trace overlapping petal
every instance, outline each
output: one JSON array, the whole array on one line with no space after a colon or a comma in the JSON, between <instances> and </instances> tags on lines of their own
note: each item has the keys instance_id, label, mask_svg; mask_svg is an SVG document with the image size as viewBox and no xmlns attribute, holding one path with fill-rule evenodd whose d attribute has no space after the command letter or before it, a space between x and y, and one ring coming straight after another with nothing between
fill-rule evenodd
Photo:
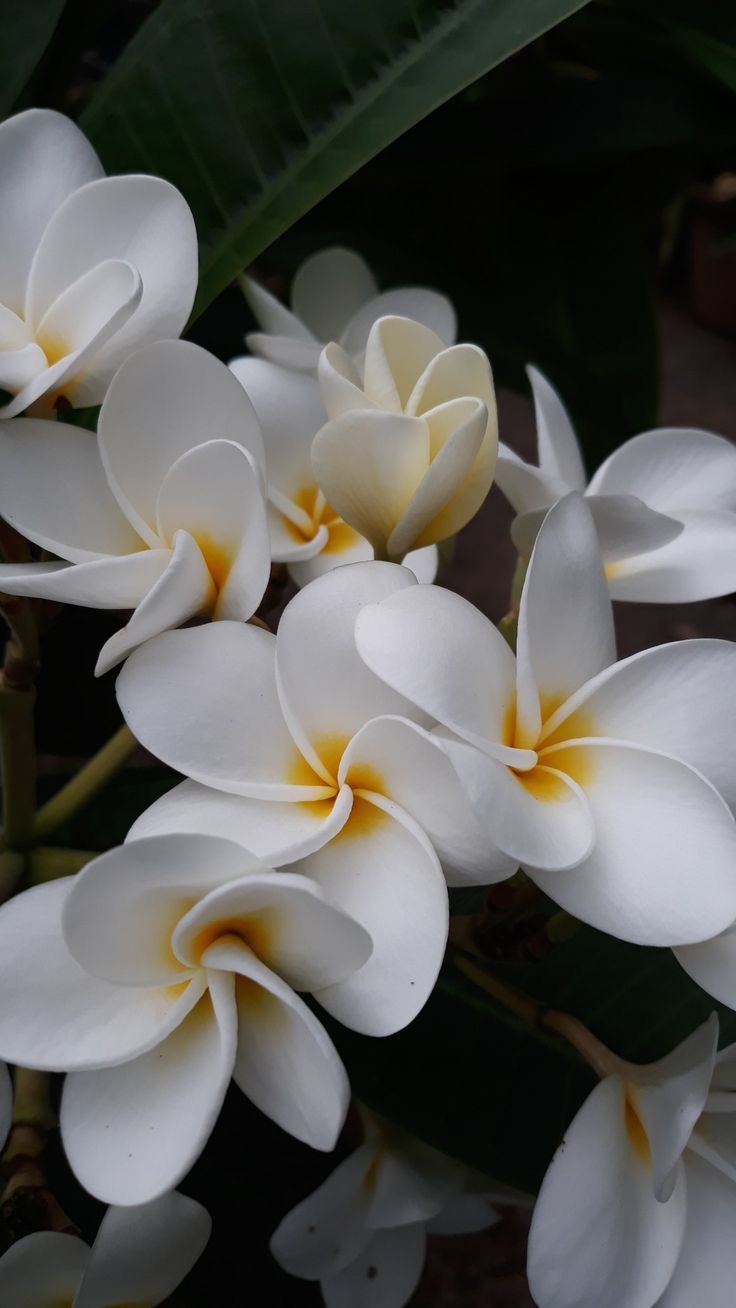
<instances>
[{"instance_id":1,"label":"overlapping petal","mask_svg":"<svg viewBox=\"0 0 736 1308\"><path fill-rule=\"evenodd\" d=\"M3 1303L18 1308L46 1308L50 1304L72 1304L76 1307L75 1296L90 1255L89 1247L76 1236L50 1231L37 1231L14 1242L0 1258L0 1295Z\"/></svg>"}]
</instances>

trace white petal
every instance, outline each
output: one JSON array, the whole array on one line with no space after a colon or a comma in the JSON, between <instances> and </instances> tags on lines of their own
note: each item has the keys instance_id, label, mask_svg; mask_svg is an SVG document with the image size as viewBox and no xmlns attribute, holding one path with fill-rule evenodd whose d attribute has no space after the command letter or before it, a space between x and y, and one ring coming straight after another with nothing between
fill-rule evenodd
<instances>
[{"instance_id":1,"label":"white petal","mask_svg":"<svg viewBox=\"0 0 736 1308\"><path fill-rule=\"evenodd\" d=\"M663 428L643 433L624 443L600 467L590 483L589 492L593 494L635 494L657 511L680 517L678 510L721 510L736 511L736 450L731 442L706 431L694 429Z\"/></svg>"},{"instance_id":2,"label":"white petal","mask_svg":"<svg viewBox=\"0 0 736 1308\"><path fill-rule=\"evenodd\" d=\"M356 799L350 819L338 836L312 856L292 865L292 869L313 877L329 897L367 929L373 940L373 955L362 968L342 983L318 992L315 997L334 1017L353 1029L371 1035L387 1035L407 1025L423 1007L435 983L444 953L448 926L447 892L438 859L420 829L401 809L376 794L372 799Z\"/></svg>"},{"instance_id":3,"label":"white petal","mask_svg":"<svg viewBox=\"0 0 736 1308\"><path fill-rule=\"evenodd\" d=\"M319 578L292 599L282 615L276 639L276 665L280 696L291 730L308 757L311 744L315 767L320 762L334 778L341 753L351 736L369 719L383 712L416 715L407 702L378 680L362 661L355 646L355 623L361 609L399 591L419 588L411 571L393 564L371 562L341 567Z\"/></svg>"},{"instance_id":4,"label":"white petal","mask_svg":"<svg viewBox=\"0 0 736 1308\"><path fill-rule=\"evenodd\" d=\"M316 434L312 447L312 464L316 479L329 502L338 514L370 542L378 552L385 553L391 533L400 521L429 466L429 429L425 420L398 413L388 413L363 408L354 410L332 419ZM397 552L403 552L414 543L410 539L407 546L397 547Z\"/></svg>"},{"instance_id":5,"label":"white petal","mask_svg":"<svg viewBox=\"0 0 736 1308\"><path fill-rule=\"evenodd\" d=\"M568 750L555 746L541 755L543 761L578 776L593 814L597 840L589 857L575 868L559 873L528 869L537 883L565 909L591 925L634 943L660 945L686 944L711 937L729 926L736 916L736 825L721 797L699 773L667 755L611 741L587 740Z\"/></svg>"},{"instance_id":6,"label":"white petal","mask_svg":"<svg viewBox=\"0 0 736 1308\"><path fill-rule=\"evenodd\" d=\"M405 1308L419 1281L425 1258L426 1238L424 1224L417 1224L376 1233L357 1259L347 1268L323 1280L320 1288L327 1308Z\"/></svg>"},{"instance_id":7,"label":"white petal","mask_svg":"<svg viewBox=\"0 0 736 1308\"><path fill-rule=\"evenodd\" d=\"M488 424L488 411L483 403L475 399L459 398L434 408L426 417L431 442L431 462L388 540L389 553L400 558L408 549L434 543L456 533L476 512L490 488L495 462L495 450L490 441L486 458L481 459L482 467L476 467Z\"/></svg>"},{"instance_id":8,"label":"white petal","mask_svg":"<svg viewBox=\"0 0 736 1308\"><path fill-rule=\"evenodd\" d=\"M340 247L331 247L312 255L302 263L295 276L291 292L291 301L294 313L309 329L318 340L327 342L338 339L346 326L364 303L377 295L377 284L368 266L361 256L351 250Z\"/></svg>"},{"instance_id":9,"label":"white petal","mask_svg":"<svg viewBox=\"0 0 736 1308\"><path fill-rule=\"evenodd\" d=\"M562 483L569 489L582 491L586 484L586 477L580 450L570 418L558 395L546 377L531 364L526 369L533 393L537 433L539 468L545 475Z\"/></svg>"},{"instance_id":10,"label":"white petal","mask_svg":"<svg viewBox=\"0 0 736 1308\"><path fill-rule=\"evenodd\" d=\"M409 318L390 316L379 319L370 331L366 347L364 370L364 392L372 402L389 411L399 413L406 408L407 412L417 413L416 405L409 409L418 380L423 377L432 360L444 350L443 342L432 330ZM425 408L430 408L454 395L468 393L464 390L454 390L448 396L443 385L438 391L432 391ZM475 347L451 347L470 350Z\"/></svg>"},{"instance_id":11,"label":"white petal","mask_svg":"<svg viewBox=\"0 0 736 1308\"><path fill-rule=\"evenodd\" d=\"M119 509L109 489L93 436L88 432L67 424L23 418L9 427L0 427L0 512L16 529L43 548L73 562L82 562L103 556L128 554L143 548L143 541Z\"/></svg>"},{"instance_id":12,"label":"white petal","mask_svg":"<svg viewBox=\"0 0 736 1308\"><path fill-rule=\"evenodd\" d=\"M410 568L420 583L425 584L430 584L434 582L439 566L439 554L436 545L430 545L419 549L410 551L402 560L403 566Z\"/></svg>"},{"instance_id":13,"label":"white petal","mask_svg":"<svg viewBox=\"0 0 736 1308\"><path fill-rule=\"evenodd\" d=\"M397 803L417 821L429 837L444 865L452 871L451 884L488 884L500 855L489 843L487 835L471 809L456 772L438 737L430 734L416 724L397 717L378 717L369 722L353 737L341 760L339 778L355 788L362 786L385 795ZM513 865L504 869L509 874L515 870Z\"/></svg>"},{"instance_id":14,"label":"white petal","mask_svg":"<svg viewBox=\"0 0 736 1308\"><path fill-rule=\"evenodd\" d=\"M97 676L109 670L145 641L210 609L214 599L215 590L212 577L200 548L188 532L181 530L176 533L166 567L136 608L125 626L108 639L100 652L95 670Z\"/></svg>"},{"instance_id":15,"label":"white petal","mask_svg":"<svg viewBox=\"0 0 736 1308\"><path fill-rule=\"evenodd\" d=\"M713 1014L665 1057L642 1068L639 1076L632 1076L629 1085L630 1100L645 1132L651 1152L652 1177L657 1199L667 1202L677 1179L677 1165L706 1104L718 1046L719 1025L717 1015Z\"/></svg>"},{"instance_id":16,"label":"white petal","mask_svg":"<svg viewBox=\"0 0 736 1308\"><path fill-rule=\"evenodd\" d=\"M732 593L736 588L736 514L724 511L682 510L677 514L685 529L676 540L654 552L622 561L608 569L609 588L614 599L668 603L687 602L712 598Z\"/></svg>"},{"instance_id":17,"label":"white petal","mask_svg":"<svg viewBox=\"0 0 736 1308\"><path fill-rule=\"evenodd\" d=\"M535 745L541 723L583 683L616 660L612 611L594 524L583 499L571 494L549 511L537 538L522 593L517 638L518 691L516 736L519 744Z\"/></svg>"},{"instance_id":18,"label":"white petal","mask_svg":"<svg viewBox=\"0 0 736 1308\"><path fill-rule=\"evenodd\" d=\"M496 412L494 386L489 361L483 350L474 345L462 344L441 350L429 359L415 383L410 396L406 402L406 411L411 414L428 416L429 412L455 398L474 397L484 403L488 413L489 426L496 431Z\"/></svg>"},{"instance_id":19,"label":"white petal","mask_svg":"<svg viewBox=\"0 0 736 1308\"><path fill-rule=\"evenodd\" d=\"M349 354L357 356L364 350L373 324L380 318L386 316L399 316L413 319L430 329L447 346L453 345L456 335L457 325L455 311L450 301L437 291L422 287L400 287L382 293L367 301L354 315L341 334L340 343Z\"/></svg>"},{"instance_id":20,"label":"white petal","mask_svg":"<svg viewBox=\"0 0 736 1308\"><path fill-rule=\"evenodd\" d=\"M171 1295L200 1257L209 1239L213 1222L202 1205L179 1193L171 1192L147 1204L129 1207L110 1207L103 1217L79 1291L74 1301L74 1308L98 1308L102 1305L144 1303L153 1308Z\"/></svg>"},{"instance_id":21,"label":"white petal","mask_svg":"<svg viewBox=\"0 0 736 1308\"><path fill-rule=\"evenodd\" d=\"M161 178L133 175L100 179L80 188L61 205L45 230L30 270L26 302L27 317L36 323L65 287L96 265L111 258L125 260L137 270L143 282L143 296L133 316L99 352L74 391L76 404L99 404L115 371L133 350L144 344L179 335L187 320L194 300L198 273L197 235L190 209L179 191Z\"/></svg>"},{"instance_id":22,"label":"white petal","mask_svg":"<svg viewBox=\"0 0 736 1308\"><path fill-rule=\"evenodd\" d=\"M354 410L366 410L381 411L381 405L364 391L360 374L351 356L337 343L331 342L320 352L318 366L318 377L324 406L329 418L336 419L345 415ZM398 405L394 402L394 411L399 412Z\"/></svg>"},{"instance_id":23,"label":"white petal","mask_svg":"<svg viewBox=\"0 0 736 1308\"><path fill-rule=\"evenodd\" d=\"M7 903L0 912L0 978L5 1002L0 1008L0 1056L15 1064L53 1070L95 1067L118 1063L153 1047L179 1023L199 997L196 984L173 988L123 987L99 980L82 970L65 944L60 917L73 881L70 877L28 890ZM43 958L43 969L38 968L38 959Z\"/></svg>"},{"instance_id":24,"label":"white petal","mask_svg":"<svg viewBox=\"0 0 736 1308\"><path fill-rule=\"evenodd\" d=\"M586 496L586 503L592 514L606 566L607 579L616 575L616 564L632 555L656 550L676 539L683 531L682 523L661 513L657 513L632 494L611 496ZM520 515L512 524L511 535L519 553L524 557L529 558L537 534L545 515L544 508Z\"/></svg>"},{"instance_id":25,"label":"white petal","mask_svg":"<svg viewBox=\"0 0 736 1308\"><path fill-rule=\"evenodd\" d=\"M308 563L321 553L329 541L329 532L326 526L321 524L309 540L286 513L275 507L274 500L277 493L272 488L271 497L267 507L267 513L271 554L274 562L294 563L298 566L300 562ZM365 543L368 552L366 557L373 557L373 550ZM318 573L330 569L322 567ZM334 567L336 562L332 561L329 566ZM362 539L355 533L355 540Z\"/></svg>"},{"instance_id":26,"label":"white petal","mask_svg":"<svg viewBox=\"0 0 736 1308\"><path fill-rule=\"evenodd\" d=\"M0 210L0 300L17 313L23 313L27 278L36 248L51 217L65 199L84 184L102 176L103 171L95 152L82 133L65 115L48 110L32 109L6 120L0 128L0 172L3 182Z\"/></svg>"},{"instance_id":27,"label":"white petal","mask_svg":"<svg viewBox=\"0 0 736 1308\"><path fill-rule=\"evenodd\" d=\"M736 803L736 709L730 689L736 679L736 646L724 640L692 639L651 648L613 665L588 683L549 721L545 735L559 740L558 728L564 723L564 736L596 734L637 744L679 757L707 777L731 804Z\"/></svg>"},{"instance_id":28,"label":"white petal","mask_svg":"<svg viewBox=\"0 0 736 1308\"><path fill-rule=\"evenodd\" d=\"M261 865L244 848L228 840L205 835L173 834L135 839L92 860L76 878L63 910L63 929L66 942L79 965L94 976L125 986L177 984L191 975L190 968L181 964L172 949L172 934L193 903L224 883L241 878Z\"/></svg>"},{"instance_id":29,"label":"white petal","mask_svg":"<svg viewBox=\"0 0 736 1308\"><path fill-rule=\"evenodd\" d=\"M392 1129L378 1155L373 1186L373 1193L367 1223L375 1229L391 1228L430 1220L442 1210L451 1197L459 1192L466 1180L467 1168L407 1133Z\"/></svg>"},{"instance_id":30,"label":"white petal","mask_svg":"<svg viewBox=\"0 0 736 1308\"><path fill-rule=\"evenodd\" d=\"M731 1308L733 1300L733 1287L736 1276L736 1245L732 1236L736 1219L736 1186L703 1160L688 1153L686 1163L688 1208L684 1239L679 1259L667 1288L656 1308L691 1308L701 1304L713 1308Z\"/></svg>"},{"instance_id":31,"label":"white petal","mask_svg":"<svg viewBox=\"0 0 736 1308\"><path fill-rule=\"evenodd\" d=\"M254 407L263 435L269 484L293 499L314 481L310 454L313 437L327 418L316 378L288 371L262 359L242 357L231 361L229 367L244 388Z\"/></svg>"},{"instance_id":32,"label":"white petal","mask_svg":"<svg viewBox=\"0 0 736 1308\"><path fill-rule=\"evenodd\" d=\"M40 377L47 368L46 356L38 345L32 343L15 348L3 349L0 355L0 387L11 393L23 391L33 380ZM5 405L0 410L0 416L5 416ZM21 412L23 406L15 406L15 412Z\"/></svg>"},{"instance_id":33,"label":"white petal","mask_svg":"<svg viewBox=\"0 0 736 1308\"><path fill-rule=\"evenodd\" d=\"M250 454L233 441L217 440L207 442L181 455L166 473L157 501L157 528L163 539L170 543L179 528L184 528L196 541L218 589L214 617L246 621L251 616L262 599L270 574L270 548L265 506L259 473Z\"/></svg>"},{"instance_id":34,"label":"white petal","mask_svg":"<svg viewBox=\"0 0 736 1308\"><path fill-rule=\"evenodd\" d=\"M176 1030L147 1054L114 1068L74 1073L67 1077L61 1101L61 1132L65 1151L75 1175L91 1194L105 1202L126 1205L145 1203L174 1188L196 1160L215 1125L231 1076L235 1058L236 1015L230 978L210 976L210 988Z\"/></svg>"},{"instance_id":35,"label":"white petal","mask_svg":"<svg viewBox=\"0 0 736 1308\"><path fill-rule=\"evenodd\" d=\"M528 464L501 442L499 446L494 481L517 514L522 515L547 509L568 493L569 488L559 480L549 477L534 465ZM535 517L531 531L524 531L517 543L517 549L522 544L530 549L539 526Z\"/></svg>"},{"instance_id":36,"label":"white petal","mask_svg":"<svg viewBox=\"0 0 736 1308\"><path fill-rule=\"evenodd\" d=\"M729 928L721 934L693 945L681 946L674 949L675 957L690 977L705 991L719 1002L736 1010L736 928Z\"/></svg>"},{"instance_id":37,"label":"white petal","mask_svg":"<svg viewBox=\"0 0 736 1308\"><path fill-rule=\"evenodd\" d=\"M308 335L306 339L283 335L270 335L260 332L246 334L245 343L253 354L279 367L316 375L322 349L320 343L311 339Z\"/></svg>"},{"instance_id":38,"label":"white petal","mask_svg":"<svg viewBox=\"0 0 736 1308\"><path fill-rule=\"evenodd\" d=\"M207 966L236 973L235 982L238 1019L238 1044L233 1076L239 1087L256 1106L291 1135L315 1148L327 1151L333 1149L345 1119L350 1097L348 1078L335 1047L319 1021L301 999L242 943L233 938L213 944L203 955Z\"/></svg>"},{"instance_id":39,"label":"white petal","mask_svg":"<svg viewBox=\"0 0 736 1308\"><path fill-rule=\"evenodd\" d=\"M0 1258L0 1301L9 1308L47 1308L49 1304L56 1305L76 1304L75 1295L90 1255L89 1247L78 1237L58 1232L36 1231L12 1244Z\"/></svg>"},{"instance_id":40,"label":"white petal","mask_svg":"<svg viewBox=\"0 0 736 1308\"><path fill-rule=\"evenodd\" d=\"M648 1161L629 1138L626 1126L625 1087L620 1077L610 1076L596 1086L570 1125L543 1181L532 1220L527 1268L532 1297L543 1308L631 1308L652 1308L670 1279L679 1254L686 1217L686 1195L682 1177L666 1205L655 1200Z\"/></svg>"},{"instance_id":41,"label":"white petal","mask_svg":"<svg viewBox=\"0 0 736 1308\"><path fill-rule=\"evenodd\" d=\"M163 574L172 557L169 550L144 550L131 555L97 559L91 562L73 564L59 563L36 563L16 565L0 565L0 589L6 593L30 596L89 607L115 610L136 607Z\"/></svg>"},{"instance_id":42,"label":"white petal","mask_svg":"<svg viewBox=\"0 0 736 1308\"><path fill-rule=\"evenodd\" d=\"M501 1220L501 1215L493 1205L492 1199L483 1195L463 1194L452 1199L440 1213L427 1226L428 1234L451 1236L463 1234L470 1234L486 1230Z\"/></svg>"},{"instance_id":43,"label":"white petal","mask_svg":"<svg viewBox=\"0 0 736 1308\"><path fill-rule=\"evenodd\" d=\"M51 303L35 327L35 338L42 347L50 363L92 345L97 349L128 321L141 302L143 286L139 271L123 259L107 259L86 270L75 280L68 284Z\"/></svg>"},{"instance_id":44,"label":"white petal","mask_svg":"<svg viewBox=\"0 0 736 1308\"><path fill-rule=\"evenodd\" d=\"M295 338L308 342L314 339L311 333L304 323L263 286L252 278L244 276L240 284L247 303L264 332L272 337Z\"/></svg>"},{"instance_id":45,"label":"white petal","mask_svg":"<svg viewBox=\"0 0 736 1308\"><path fill-rule=\"evenodd\" d=\"M441 587L421 585L382 598L379 602L363 608L355 623L355 640L360 655L370 669L407 700L464 738L479 744L487 739L506 747L512 745L513 720L509 722L515 695L515 660L507 644L490 621L465 599Z\"/></svg>"},{"instance_id":46,"label":"white petal","mask_svg":"<svg viewBox=\"0 0 736 1308\"><path fill-rule=\"evenodd\" d=\"M371 1238L365 1224L373 1190L365 1181L376 1160L376 1144L371 1141L362 1145L339 1164L319 1187L285 1216L271 1237L269 1249L281 1267L290 1274L308 1280L318 1280L347 1266Z\"/></svg>"},{"instance_id":47,"label":"white petal","mask_svg":"<svg viewBox=\"0 0 736 1308\"><path fill-rule=\"evenodd\" d=\"M329 529L327 540L321 550L312 557L290 563L288 571L297 586L302 587L338 567L342 567L352 563L366 562L374 558L373 548L365 539L340 519Z\"/></svg>"},{"instance_id":48,"label":"white petal","mask_svg":"<svg viewBox=\"0 0 736 1308\"><path fill-rule=\"evenodd\" d=\"M248 624L223 622L165 634L141 649L129 660L117 680L117 694L122 711L138 740L165 763L202 783L232 793L282 800L306 800L330 798L333 792L320 777L312 777L285 724L276 689L274 663L276 641L272 635ZM207 678L202 678L202 667L208 668Z\"/></svg>"},{"instance_id":49,"label":"white petal","mask_svg":"<svg viewBox=\"0 0 736 1308\"><path fill-rule=\"evenodd\" d=\"M372 951L371 937L360 925L325 899L317 885L306 877L283 871L253 870L238 879L213 889L181 918L172 937L175 956L196 966L200 961L203 940L218 940L223 936L239 936L261 963L274 972L294 990L308 992L343 981L367 961ZM209 841L214 853L217 844L230 843Z\"/></svg>"},{"instance_id":50,"label":"white petal","mask_svg":"<svg viewBox=\"0 0 736 1308\"><path fill-rule=\"evenodd\" d=\"M237 842L272 866L281 866L311 853L325 845L341 828L348 819L353 801L350 787L343 787L333 802L300 803L253 799L221 792L193 781L184 781L161 797L138 818L128 833L127 840L158 834L191 832L223 837Z\"/></svg>"},{"instance_id":51,"label":"white petal","mask_svg":"<svg viewBox=\"0 0 736 1308\"><path fill-rule=\"evenodd\" d=\"M456 742L444 736L443 743L478 819L483 825L488 839L508 856L509 862L493 862L491 882L512 874L518 864L557 870L577 866L592 851L596 838L595 822L584 790L557 766L553 755L530 773L514 771L463 742ZM555 898L555 888L549 892Z\"/></svg>"},{"instance_id":52,"label":"white petal","mask_svg":"<svg viewBox=\"0 0 736 1308\"><path fill-rule=\"evenodd\" d=\"M120 369L109 388L98 422L98 440L111 488L123 510L149 544L159 544L156 529L156 504L161 484L171 465L183 454L206 441L218 439L234 441L250 452L261 469L265 464L262 439L255 412L239 382L219 360L197 345L180 341L161 341L136 352Z\"/></svg>"}]
</instances>

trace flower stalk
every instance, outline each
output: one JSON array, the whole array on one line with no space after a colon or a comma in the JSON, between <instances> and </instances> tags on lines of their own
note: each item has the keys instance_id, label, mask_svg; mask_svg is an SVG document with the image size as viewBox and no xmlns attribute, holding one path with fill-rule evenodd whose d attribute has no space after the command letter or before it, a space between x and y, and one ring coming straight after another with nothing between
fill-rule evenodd
<instances>
[{"instance_id":1,"label":"flower stalk","mask_svg":"<svg viewBox=\"0 0 736 1308\"><path fill-rule=\"evenodd\" d=\"M88 804L94 797L126 763L137 747L137 740L124 723L98 752L49 800L38 811L33 827L33 841L39 843Z\"/></svg>"}]
</instances>

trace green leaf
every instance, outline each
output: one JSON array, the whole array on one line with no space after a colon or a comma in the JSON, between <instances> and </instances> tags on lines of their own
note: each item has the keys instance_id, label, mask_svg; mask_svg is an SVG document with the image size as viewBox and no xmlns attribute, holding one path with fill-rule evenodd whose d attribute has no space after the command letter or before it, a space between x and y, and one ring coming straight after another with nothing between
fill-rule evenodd
<instances>
[{"instance_id":1,"label":"green leaf","mask_svg":"<svg viewBox=\"0 0 736 1308\"><path fill-rule=\"evenodd\" d=\"M202 245L198 311L284 230L360 166L425 115L547 29L582 7L585 0L414 0L206 0L163 0L135 37L81 120L108 171L144 170L160 174L179 186L193 208ZM442 177L437 177L437 203L443 203Z\"/></svg>"},{"instance_id":2,"label":"green leaf","mask_svg":"<svg viewBox=\"0 0 736 1308\"><path fill-rule=\"evenodd\" d=\"M0 31L2 35L0 42L0 119L8 114L45 50L65 5L65 0L8 0L0 0Z\"/></svg>"}]
</instances>

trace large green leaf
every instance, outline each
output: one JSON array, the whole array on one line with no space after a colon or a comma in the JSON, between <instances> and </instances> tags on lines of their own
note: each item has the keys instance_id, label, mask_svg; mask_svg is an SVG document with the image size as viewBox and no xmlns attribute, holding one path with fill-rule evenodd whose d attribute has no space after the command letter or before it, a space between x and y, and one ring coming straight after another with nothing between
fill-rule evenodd
<instances>
[{"instance_id":1,"label":"large green leaf","mask_svg":"<svg viewBox=\"0 0 736 1308\"><path fill-rule=\"evenodd\" d=\"M136 36L81 119L109 171L143 169L163 175L180 187L194 210L202 247L199 309L205 306L233 277L288 226L359 167L423 116L541 33L583 6L585 0L418 0L226 0L163 0ZM448 203L442 176L436 178L436 204Z\"/></svg>"},{"instance_id":2,"label":"large green leaf","mask_svg":"<svg viewBox=\"0 0 736 1308\"><path fill-rule=\"evenodd\" d=\"M0 119L9 112L46 48L65 5L64 0L0 0Z\"/></svg>"}]
</instances>

